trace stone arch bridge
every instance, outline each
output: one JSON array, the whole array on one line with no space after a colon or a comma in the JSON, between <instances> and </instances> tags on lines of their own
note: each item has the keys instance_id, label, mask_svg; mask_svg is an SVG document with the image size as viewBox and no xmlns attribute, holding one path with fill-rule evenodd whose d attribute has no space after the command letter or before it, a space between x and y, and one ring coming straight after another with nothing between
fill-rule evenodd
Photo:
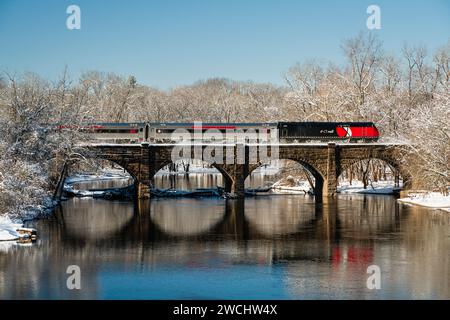
<instances>
[{"instance_id":1,"label":"stone arch bridge","mask_svg":"<svg viewBox=\"0 0 450 320\"><path fill-rule=\"evenodd\" d=\"M194 145L166 144L99 144L83 146L83 154L88 157L94 157L111 161L123 167L134 179L138 198L144 198L149 197L153 177L162 168L174 161L174 153L179 156L177 148L182 148L183 152L182 158L189 158L209 162L223 175L226 191L235 193L237 197L244 197L244 183L246 178L258 167L265 164L270 160L279 159L292 160L298 162L312 174L316 181L314 190L316 196L332 196L336 194L338 177L343 171L356 162L368 159L381 159L391 166L403 179L403 186L406 190L411 187L411 179L408 171L401 161L404 151L403 145L370 143L350 143L346 144L324 143L317 144L285 144L257 145L248 144L216 145L212 148L210 144Z\"/></svg>"}]
</instances>

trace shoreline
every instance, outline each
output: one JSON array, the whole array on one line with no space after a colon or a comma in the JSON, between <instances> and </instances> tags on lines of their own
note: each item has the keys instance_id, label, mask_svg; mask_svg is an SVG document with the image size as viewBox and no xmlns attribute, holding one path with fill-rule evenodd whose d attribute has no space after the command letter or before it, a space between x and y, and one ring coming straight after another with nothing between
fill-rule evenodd
<instances>
[{"instance_id":1,"label":"shoreline","mask_svg":"<svg viewBox=\"0 0 450 320\"><path fill-rule=\"evenodd\" d=\"M450 214L450 195L446 196L442 194L437 192L425 191L409 191L406 197L401 198L397 199L398 202L404 204L412 206L416 206L424 208L442 211Z\"/></svg>"}]
</instances>

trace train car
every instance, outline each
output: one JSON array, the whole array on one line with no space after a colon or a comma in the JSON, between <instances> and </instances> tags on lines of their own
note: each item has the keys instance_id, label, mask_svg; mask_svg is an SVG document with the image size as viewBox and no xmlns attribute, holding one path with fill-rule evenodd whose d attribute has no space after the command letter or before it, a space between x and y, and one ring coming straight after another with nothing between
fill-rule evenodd
<instances>
[{"instance_id":1,"label":"train car","mask_svg":"<svg viewBox=\"0 0 450 320\"><path fill-rule=\"evenodd\" d=\"M321 141L319 142L333 141L366 142L377 141L379 137L379 133L374 123L370 122L278 122L279 138L279 142L300 142Z\"/></svg>"},{"instance_id":2,"label":"train car","mask_svg":"<svg viewBox=\"0 0 450 320\"><path fill-rule=\"evenodd\" d=\"M149 126L149 142L160 142L173 143L183 141L191 141L201 137L202 142L223 142L227 143L250 142L278 142L277 127L277 123L151 123Z\"/></svg>"},{"instance_id":3,"label":"train car","mask_svg":"<svg viewBox=\"0 0 450 320\"><path fill-rule=\"evenodd\" d=\"M95 123L80 126L80 131L87 133L91 139L96 140L103 140L103 142L122 143L133 143L144 142L146 139L146 132L148 135L148 125L145 123Z\"/></svg>"},{"instance_id":4,"label":"train car","mask_svg":"<svg viewBox=\"0 0 450 320\"><path fill-rule=\"evenodd\" d=\"M378 141L379 133L373 122L289 122L267 123L138 123L97 123L85 124L80 126L62 125L57 126L59 130L68 129L79 130L87 135L89 139L115 143L175 143L185 141L189 142L199 140L205 143L275 143L316 142L338 141L357 142L365 142Z\"/></svg>"}]
</instances>

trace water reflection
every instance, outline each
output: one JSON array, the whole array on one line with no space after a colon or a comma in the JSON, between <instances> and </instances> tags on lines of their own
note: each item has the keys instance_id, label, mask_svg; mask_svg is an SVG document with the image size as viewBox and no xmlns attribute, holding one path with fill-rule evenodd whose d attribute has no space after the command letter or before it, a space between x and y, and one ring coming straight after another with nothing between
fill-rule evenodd
<instances>
[{"instance_id":1,"label":"water reflection","mask_svg":"<svg viewBox=\"0 0 450 320\"><path fill-rule=\"evenodd\" d=\"M207 232L223 220L225 213L223 207L223 200L219 199L210 199L206 202L201 199L184 199L180 198L170 202L164 200L158 199L151 202L150 211L151 221L164 233L168 235L179 236L189 236L200 235Z\"/></svg>"},{"instance_id":2,"label":"water reflection","mask_svg":"<svg viewBox=\"0 0 450 320\"><path fill-rule=\"evenodd\" d=\"M128 202L120 202L100 200L92 201L92 199L82 198L75 198L67 202L63 202L60 208L55 212L59 221L63 226L67 237L81 239L87 241L92 240L109 238L124 228L130 221L133 217L134 213L134 209Z\"/></svg>"},{"instance_id":3,"label":"water reflection","mask_svg":"<svg viewBox=\"0 0 450 320\"><path fill-rule=\"evenodd\" d=\"M387 196L342 195L335 200L319 203L307 196L275 196L228 201L221 199L162 199L133 203L83 199L73 199L64 203L56 214L49 219L36 221L31 224L39 230L40 237L36 246L24 248L16 247L9 251L0 253L0 299L23 298L65 298L69 299L86 298L181 298L257 298L261 299L346 298L450 298L450 216L397 204L394 198ZM82 291L70 291L66 289L66 267L74 263L82 268ZM378 264L382 271L382 289L373 291L366 288L367 265Z\"/></svg>"},{"instance_id":4,"label":"water reflection","mask_svg":"<svg viewBox=\"0 0 450 320\"><path fill-rule=\"evenodd\" d=\"M217 171L217 173L203 174L194 173L186 174L159 174L155 175L154 180L154 187L162 189L170 188L180 190L193 190L198 188L209 187L224 186L223 181L222 175Z\"/></svg>"},{"instance_id":5,"label":"water reflection","mask_svg":"<svg viewBox=\"0 0 450 320\"><path fill-rule=\"evenodd\" d=\"M182 174L162 174L158 173L154 178L154 187L163 189L168 188L182 190L191 190L199 188L209 187L224 186L222 174L217 171L216 173L202 174L198 173ZM259 174L251 174L245 181L245 188L253 188L266 187L272 185L276 180L273 174L266 174L263 173Z\"/></svg>"}]
</instances>

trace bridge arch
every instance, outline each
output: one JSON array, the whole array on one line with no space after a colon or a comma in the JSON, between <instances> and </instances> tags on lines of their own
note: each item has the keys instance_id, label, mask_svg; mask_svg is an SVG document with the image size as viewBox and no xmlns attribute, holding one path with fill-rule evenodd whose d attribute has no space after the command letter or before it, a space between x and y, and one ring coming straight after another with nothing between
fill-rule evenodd
<instances>
[{"instance_id":1,"label":"bridge arch","mask_svg":"<svg viewBox=\"0 0 450 320\"><path fill-rule=\"evenodd\" d=\"M391 171L391 174L394 175L394 179L397 185L398 180L401 178L402 182L402 188L406 189L411 187L411 176L407 170L397 161L390 157L380 156L370 156L359 158L352 159L347 161L341 165L337 173L337 180L339 181L343 174L348 173L353 167L359 163L363 163L365 161L376 160L380 161L388 166ZM365 170L369 170L368 166Z\"/></svg>"},{"instance_id":2,"label":"bridge arch","mask_svg":"<svg viewBox=\"0 0 450 320\"><path fill-rule=\"evenodd\" d=\"M111 163L118 166L128 174L132 179L134 185L138 184L139 181L133 169L128 166L125 162L119 161L115 159L111 159L107 157L99 157L93 156L89 157L81 156L76 156L78 157L73 157L64 163L60 173L59 179L54 193L54 197L60 199L63 193L64 185L68 176L73 168L80 163L89 161L96 162L99 166L103 162Z\"/></svg>"},{"instance_id":3,"label":"bridge arch","mask_svg":"<svg viewBox=\"0 0 450 320\"><path fill-rule=\"evenodd\" d=\"M308 161L302 159L287 157L281 159L277 159L277 161L287 161L298 165L306 170L314 179L314 184L313 188L315 196L322 196L323 192L323 188L325 179L323 174L312 164ZM251 176L251 175L255 170L264 166L272 164L272 161L268 161L270 162L259 165L253 166L250 168L248 176L246 178Z\"/></svg>"},{"instance_id":4,"label":"bridge arch","mask_svg":"<svg viewBox=\"0 0 450 320\"><path fill-rule=\"evenodd\" d=\"M232 178L227 170L224 165L220 165L216 163L211 163L202 159L192 158L182 158L175 161L168 160L161 162L158 165L155 169L154 175L151 177L154 181L156 176L162 170L167 167L173 164L179 164L185 161L188 162L195 162L209 165L211 168L215 169L216 173L220 174L222 178L222 185L225 189L229 189L233 182Z\"/></svg>"}]
</instances>

